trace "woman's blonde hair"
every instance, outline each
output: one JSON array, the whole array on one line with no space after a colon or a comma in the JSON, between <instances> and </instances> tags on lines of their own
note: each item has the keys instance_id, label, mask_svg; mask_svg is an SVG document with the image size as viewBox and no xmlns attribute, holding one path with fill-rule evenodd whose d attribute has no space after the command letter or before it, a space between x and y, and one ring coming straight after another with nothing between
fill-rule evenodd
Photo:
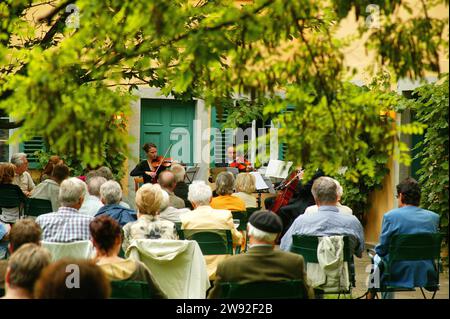
<instances>
[{"instance_id":1,"label":"woman's blonde hair","mask_svg":"<svg viewBox=\"0 0 450 319\"><path fill-rule=\"evenodd\" d=\"M157 212L159 212L163 199L162 189L161 189L160 185L156 184L145 184L137 190L135 199L136 205L140 214L156 215Z\"/></svg>"},{"instance_id":2,"label":"woman's blonde hair","mask_svg":"<svg viewBox=\"0 0 450 319\"><path fill-rule=\"evenodd\" d=\"M236 192L240 192L249 193L247 194L253 193L256 189L256 180L255 176L249 173L239 173L237 176L235 183Z\"/></svg>"},{"instance_id":3,"label":"woman's blonde hair","mask_svg":"<svg viewBox=\"0 0 450 319\"><path fill-rule=\"evenodd\" d=\"M14 164L6 162L2 163L0 163L0 184L11 184L15 175L15 171L16 167Z\"/></svg>"}]
</instances>

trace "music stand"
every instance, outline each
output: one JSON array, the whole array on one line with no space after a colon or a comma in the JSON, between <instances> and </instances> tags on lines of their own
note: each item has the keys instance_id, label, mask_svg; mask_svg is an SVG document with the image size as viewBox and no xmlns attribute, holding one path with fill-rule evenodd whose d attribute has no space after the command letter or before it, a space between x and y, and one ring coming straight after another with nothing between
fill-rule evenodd
<instances>
[{"instance_id":1,"label":"music stand","mask_svg":"<svg viewBox=\"0 0 450 319\"><path fill-rule=\"evenodd\" d=\"M195 177L199 170L199 167L196 163L194 167L190 167L186 170L185 177L185 181L187 178L187 184L191 184L194 181Z\"/></svg>"}]
</instances>

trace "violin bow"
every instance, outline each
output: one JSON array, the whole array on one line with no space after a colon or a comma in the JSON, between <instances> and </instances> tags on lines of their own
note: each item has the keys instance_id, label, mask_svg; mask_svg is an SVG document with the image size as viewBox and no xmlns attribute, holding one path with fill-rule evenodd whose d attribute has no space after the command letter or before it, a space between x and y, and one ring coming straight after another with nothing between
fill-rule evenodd
<instances>
[{"instance_id":1,"label":"violin bow","mask_svg":"<svg viewBox=\"0 0 450 319\"><path fill-rule=\"evenodd\" d=\"M164 158L166 158L167 153L168 153L173 145L174 144L170 144L170 145L164 154L163 159L160 163L155 171L155 172L159 172L158 171L160 168L164 160Z\"/></svg>"}]
</instances>

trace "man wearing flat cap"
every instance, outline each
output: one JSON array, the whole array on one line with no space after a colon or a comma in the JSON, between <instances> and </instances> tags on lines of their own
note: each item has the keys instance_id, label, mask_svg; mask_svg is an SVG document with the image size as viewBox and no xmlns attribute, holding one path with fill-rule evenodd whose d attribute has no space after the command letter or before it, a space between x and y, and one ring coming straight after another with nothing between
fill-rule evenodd
<instances>
[{"instance_id":1,"label":"man wearing flat cap","mask_svg":"<svg viewBox=\"0 0 450 319\"><path fill-rule=\"evenodd\" d=\"M262 210L253 213L246 228L249 236L249 248L247 253L232 256L219 264L217 268L215 282L207 298L220 298L220 282L226 282L245 283L256 282L292 280L302 280L307 283L306 274L304 271L304 261L302 256L300 255L275 249L275 241L278 235L282 231L283 227L280 217L269 211ZM308 284L305 284L309 299L314 295L312 290Z\"/></svg>"}]
</instances>

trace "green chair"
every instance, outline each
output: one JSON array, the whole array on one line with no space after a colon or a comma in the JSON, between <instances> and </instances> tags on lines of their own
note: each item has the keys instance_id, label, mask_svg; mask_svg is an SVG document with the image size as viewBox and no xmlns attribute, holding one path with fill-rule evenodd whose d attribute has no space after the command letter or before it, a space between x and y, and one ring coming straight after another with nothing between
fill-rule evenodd
<instances>
[{"instance_id":1,"label":"green chair","mask_svg":"<svg viewBox=\"0 0 450 319\"><path fill-rule=\"evenodd\" d=\"M248 221L253 213L261 209L256 207L254 208L248 208L246 209L247 215L247 221Z\"/></svg>"},{"instance_id":2,"label":"green chair","mask_svg":"<svg viewBox=\"0 0 450 319\"><path fill-rule=\"evenodd\" d=\"M0 288L0 297L3 297L5 294L5 289L4 288Z\"/></svg>"},{"instance_id":3,"label":"green chair","mask_svg":"<svg viewBox=\"0 0 450 319\"><path fill-rule=\"evenodd\" d=\"M444 237L443 233L419 233L417 234L405 234L393 235L390 241L388 249L388 258L382 258L382 263L380 267L382 270L382 279L380 284L380 288L373 288L369 289L373 298L378 298L377 292L415 291L415 288L411 288L385 285L384 283L395 281L395 279L391 272L397 262L402 261L432 260L435 268L435 276L436 282L424 287L419 287L424 298L427 299L424 290L434 293L431 298L433 300L439 288L439 275L441 266L440 261L441 243Z\"/></svg>"},{"instance_id":4,"label":"green chair","mask_svg":"<svg viewBox=\"0 0 450 319\"><path fill-rule=\"evenodd\" d=\"M152 295L149 286L147 282L135 281L129 281L125 280L123 281L111 281L111 299L151 299Z\"/></svg>"},{"instance_id":5,"label":"green chair","mask_svg":"<svg viewBox=\"0 0 450 319\"><path fill-rule=\"evenodd\" d=\"M246 211L232 211L232 215L234 220L239 220L239 225L237 228L238 231L246 231L247 223L248 222L247 213Z\"/></svg>"},{"instance_id":6,"label":"green chair","mask_svg":"<svg viewBox=\"0 0 450 319\"><path fill-rule=\"evenodd\" d=\"M12 208L19 207L19 217L22 217L25 204L25 197L21 197L17 189L10 188L6 188L1 190L0 195L0 209L3 208Z\"/></svg>"},{"instance_id":7,"label":"green chair","mask_svg":"<svg viewBox=\"0 0 450 319\"><path fill-rule=\"evenodd\" d=\"M179 229L178 234L180 239L194 240L198 243L203 255L222 255L233 254L233 244L231 232L230 230L224 230L198 229ZM240 252L240 247L236 247L236 253Z\"/></svg>"},{"instance_id":8,"label":"green chair","mask_svg":"<svg viewBox=\"0 0 450 319\"><path fill-rule=\"evenodd\" d=\"M50 200L33 198L29 198L26 203L25 206L25 215L28 216L38 217L40 215L53 212L52 206Z\"/></svg>"},{"instance_id":9,"label":"green chair","mask_svg":"<svg viewBox=\"0 0 450 319\"><path fill-rule=\"evenodd\" d=\"M298 254L303 256L305 264L310 263L318 263L317 253L317 249L319 241L319 236L292 235L293 240L291 248L291 252ZM348 235L343 237L344 243L344 250L343 255L344 262L348 262L348 276L350 283L349 289L338 290L338 299L341 293L344 294L351 294L352 287L355 287L356 279L355 281L354 263L353 254L350 248ZM315 289L316 294L320 295L323 294L333 294L336 292L325 292L320 289Z\"/></svg>"},{"instance_id":10,"label":"green chair","mask_svg":"<svg viewBox=\"0 0 450 319\"><path fill-rule=\"evenodd\" d=\"M230 282L220 283L220 298L223 299L307 299L308 295L306 289L302 280L290 280L288 281L257 282L242 284Z\"/></svg>"}]
</instances>

